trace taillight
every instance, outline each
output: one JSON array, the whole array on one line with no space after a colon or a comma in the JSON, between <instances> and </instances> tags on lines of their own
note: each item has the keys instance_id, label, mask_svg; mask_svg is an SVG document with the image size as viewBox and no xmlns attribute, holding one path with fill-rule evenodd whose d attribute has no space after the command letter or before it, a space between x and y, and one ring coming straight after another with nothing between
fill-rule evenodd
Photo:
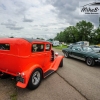
<instances>
[{"instance_id":1,"label":"taillight","mask_svg":"<svg viewBox=\"0 0 100 100\"><path fill-rule=\"evenodd\" d=\"M17 76L24 77L25 75L25 73L24 72L20 73L18 71Z\"/></svg>"},{"instance_id":2,"label":"taillight","mask_svg":"<svg viewBox=\"0 0 100 100\"><path fill-rule=\"evenodd\" d=\"M20 76L22 74L18 72L17 75L18 76Z\"/></svg>"},{"instance_id":3,"label":"taillight","mask_svg":"<svg viewBox=\"0 0 100 100\"><path fill-rule=\"evenodd\" d=\"M21 82L24 83L25 81L25 73L24 72L20 73L18 71L17 75L16 80Z\"/></svg>"},{"instance_id":4,"label":"taillight","mask_svg":"<svg viewBox=\"0 0 100 100\"><path fill-rule=\"evenodd\" d=\"M24 77L25 75L25 73L21 73L21 77Z\"/></svg>"}]
</instances>

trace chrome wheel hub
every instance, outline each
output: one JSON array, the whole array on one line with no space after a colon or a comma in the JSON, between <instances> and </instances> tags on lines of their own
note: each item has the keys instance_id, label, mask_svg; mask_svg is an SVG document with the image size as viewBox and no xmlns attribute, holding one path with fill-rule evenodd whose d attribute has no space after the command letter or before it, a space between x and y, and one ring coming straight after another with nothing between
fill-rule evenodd
<instances>
[{"instance_id":1,"label":"chrome wheel hub","mask_svg":"<svg viewBox=\"0 0 100 100\"><path fill-rule=\"evenodd\" d=\"M33 74L32 79L32 81L33 85L37 85L40 81L40 73L41 72L37 71Z\"/></svg>"},{"instance_id":2,"label":"chrome wheel hub","mask_svg":"<svg viewBox=\"0 0 100 100\"><path fill-rule=\"evenodd\" d=\"M90 58L88 58L87 63L89 65L91 65L92 61L92 59Z\"/></svg>"}]
</instances>

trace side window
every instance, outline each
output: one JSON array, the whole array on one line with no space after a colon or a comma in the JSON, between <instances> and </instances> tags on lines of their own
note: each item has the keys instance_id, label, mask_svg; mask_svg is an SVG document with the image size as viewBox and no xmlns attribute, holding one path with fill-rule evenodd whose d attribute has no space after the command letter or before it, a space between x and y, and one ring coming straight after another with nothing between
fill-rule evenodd
<instances>
[{"instance_id":1,"label":"side window","mask_svg":"<svg viewBox=\"0 0 100 100\"><path fill-rule=\"evenodd\" d=\"M1 44L0 42L0 50L10 50L10 44L5 43Z\"/></svg>"},{"instance_id":2,"label":"side window","mask_svg":"<svg viewBox=\"0 0 100 100\"><path fill-rule=\"evenodd\" d=\"M51 45L50 44L46 44L46 49L44 50L49 51L51 49Z\"/></svg>"},{"instance_id":3,"label":"side window","mask_svg":"<svg viewBox=\"0 0 100 100\"><path fill-rule=\"evenodd\" d=\"M78 49L76 50L81 51L81 48L79 47L76 48Z\"/></svg>"},{"instance_id":4,"label":"side window","mask_svg":"<svg viewBox=\"0 0 100 100\"><path fill-rule=\"evenodd\" d=\"M81 51L81 48L79 47L72 47L72 51L73 50Z\"/></svg>"},{"instance_id":5,"label":"side window","mask_svg":"<svg viewBox=\"0 0 100 100\"><path fill-rule=\"evenodd\" d=\"M33 44L32 47L32 52L40 52L44 51L44 44Z\"/></svg>"},{"instance_id":6,"label":"side window","mask_svg":"<svg viewBox=\"0 0 100 100\"><path fill-rule=\"evenodd\" d=\"M72 47L72 50L76 50L78 48L76 47Z\"/></svg>"},{"instance_id":7,"label":"side window","mask_svg":"<svg viewBox=\"0 0 100 100\"><path fill-rule=\"evenodd\" d=\"M83 47L83 51L87 51L87 47Z\"/></svg>"}]
</instances>

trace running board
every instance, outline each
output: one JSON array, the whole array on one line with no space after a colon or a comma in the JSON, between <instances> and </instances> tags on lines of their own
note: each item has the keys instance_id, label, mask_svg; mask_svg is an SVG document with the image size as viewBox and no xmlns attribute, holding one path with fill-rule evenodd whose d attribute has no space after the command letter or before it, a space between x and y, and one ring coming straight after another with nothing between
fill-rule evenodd
<instances>
[{"instance_id":1,"label":"running board","mask_svg":"<svg viewBox=\"0 0 100 100\"><path fill-rule=\"evenodd\" d=\"M45 78L50 75L55 71L53 70L48 70L48 71L44 73L44 78Z\"/></svg>"}]
</instances>

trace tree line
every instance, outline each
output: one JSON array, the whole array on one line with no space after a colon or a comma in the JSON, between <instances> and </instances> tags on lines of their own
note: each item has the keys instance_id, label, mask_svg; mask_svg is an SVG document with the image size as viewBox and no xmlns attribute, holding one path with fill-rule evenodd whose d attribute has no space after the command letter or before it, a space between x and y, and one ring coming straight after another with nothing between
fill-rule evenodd
<instances>
[{"instance_id":1,"label":"tree line","mask_svg":"<svg viewBox=\"0 0 100 100\"><path fill-rule=\"evenodd\" d=\"M64 29L64 31L62 31L59 33L57 33L56 38L55 36L54 40L59 40L61 42L70 43L74 43L80 41L88 41L92 44L99 44L100 42L100 27L99 27L95 29L94 30L94 25L90 22L86 22L85 20L81 20L83 21L79 21L78 24L77 22L75 26L70 26Z\"/></svg>"}]
</instances>

